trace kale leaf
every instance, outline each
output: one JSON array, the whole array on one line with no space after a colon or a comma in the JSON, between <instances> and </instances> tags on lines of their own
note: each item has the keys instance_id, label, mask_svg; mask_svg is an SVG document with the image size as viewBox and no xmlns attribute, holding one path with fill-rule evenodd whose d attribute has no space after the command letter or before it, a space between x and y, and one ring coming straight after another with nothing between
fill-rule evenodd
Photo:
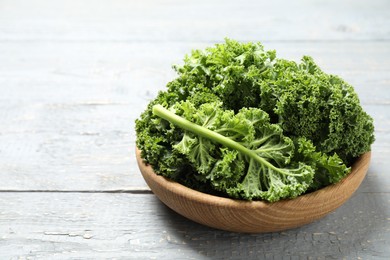
<instances>
[{"instance_id":1,"label":"kale leaf","mask_svg":"<svg viewBox=\"0 0 390 260\"><path fill-rule=\"evenodd\" d=\"M358 96L352 86L337 76L327 74L320 69L310 57L304 56L299 64L295 62L276 58L276 51L265 51L261 43L241 43L228 39L222 44L218 44L203 51L196 50L184 59L184 65L174 67L180 76L168 86L168 92L184 94L181 100L185 100L195 92L203 92L205 88L222 100L224 109L232 109L236 112L244 107L256 107L260 108L268 113L273 123L279 123L287 136L305 137L313 142L317 150L329 154L337 153L347 164L351 164L355 158L369 150L371 145L374 141L374 130L372 118L362 109Z\"/></svg>"},{"instance_id":2,"label":"kale leaf","mask_svg":"<svg viewBox=\"0 0 390 260\"><path fill-rule=\"evenodd\" d=\"M225 110L221 108L222 103L205 103L198 108L188 101L178 103L169 111L159 104L153 107L154 114L183 129L184 133L182 138L173 148L187 157L197 171L197 179L203 179L203 182L208 182L211 188L226 194L231 197L250 200L255 199L263 199L271 202L286 198L294 198L307 190L312 182L314 173L314 169L307 164L291 162L294 151L294 143L290 138L283 136L282 130L278 125L270 124L268 114L257 108L243 108L236 114L231 110Z\"/></svg>"}]
</instances>

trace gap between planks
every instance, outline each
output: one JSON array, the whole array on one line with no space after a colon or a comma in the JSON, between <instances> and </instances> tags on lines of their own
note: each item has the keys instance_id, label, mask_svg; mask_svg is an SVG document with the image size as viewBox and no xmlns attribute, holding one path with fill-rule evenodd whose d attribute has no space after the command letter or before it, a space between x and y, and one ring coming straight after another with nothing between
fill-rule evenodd
<instances>
[{"instance_id":1,"label":"gap between planks","mask_svg":"<svg viewBox=\"0 0 390 260\"><path fill-rule=\"evenodd\" d=\"M36 190L28 190L8 189L0 190L0 193L119 193L140 194L152 194L152 192L149 188L145 187L133 187L135 188L125 189L101 190L51 190L53 189L43 190L38 189Z\"/></svg>"}]
</instances>

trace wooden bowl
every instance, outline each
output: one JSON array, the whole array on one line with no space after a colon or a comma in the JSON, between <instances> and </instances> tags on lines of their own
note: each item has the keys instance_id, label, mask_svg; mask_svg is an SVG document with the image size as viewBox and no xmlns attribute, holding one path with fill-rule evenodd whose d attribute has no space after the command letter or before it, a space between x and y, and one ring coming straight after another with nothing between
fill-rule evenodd
<instances>
[{"instance_id":1,"label":"wooden bowl","mask_svg":"<svg viewBox=\"0 0 390 260\"><path fill-rule=\"evenodd\" d=\"M153 192L162 202L175 211L187 218L210 227L228 231L250 233L257 233L281 231L301 226L310 223L323 217L340 206L350 198L360 185L366 174L369 164L371 156L371 152L363 154L353 165L351 173L340 182L326 187L311 193L306 194L293 199L287 199L272 203L261 201L244 201L215 196L203 193L197 191L163 177L159 175L155 174L151 166L145 164L140 156L140 152L137 148L136 153L137 161L142 174L146 182Z\"/></svg>"}]
</instances>

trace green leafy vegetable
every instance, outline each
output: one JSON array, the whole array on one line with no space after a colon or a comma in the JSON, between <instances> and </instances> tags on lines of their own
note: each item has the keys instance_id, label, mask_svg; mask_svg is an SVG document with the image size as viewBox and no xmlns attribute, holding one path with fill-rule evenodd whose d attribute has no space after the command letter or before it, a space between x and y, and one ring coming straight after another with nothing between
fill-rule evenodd
<instances>
[{"instance_id":1,"label":"green leafy vegetable","mask_svg":"<svg viewBox=\"0 0 390 260\"><path fill-rule=\"evenodd\" d=\"M166 91L160 92L136 122L137 146L142 152L143 159L152 165L155 172L182 183L192 188L205 192L242 199L261 199L271 201L294 197L339 181L350 171L350 166L357 157L370 150L371 145L374 141L374 131L372 118L362 109L357 95L350 85L337 76L327 74L320 69L310 57L303 57L301 63L276 58L276 51L265 51L261 43L241 43L227 39L224 44L218 44L205 50L196 50L186 57L183 65L174 67L178 74L177 78L168 83Z\"/></svg>"},{"instance_id":2,"label":"green leafy vegetable","mask_svg":"<svg viewBox=\"0 0 390 260\"><path fill-rule=\"evenodd\" d=\"M220 109L222 103L206 103L197 108L193 106L191 102L185 102L176 105L174 109L179 111L185 116L195 121L193 122L181 117L159 105L153 107L154 114L185 130L182 140L172 147L186 156L195 167L199 175L204 181L209 180L211 185L217 190L225 193L232 197L248 199L264 199L272 202L284 198L293 198L306 191L313 180L314 170L309 166L302 163L289 164L294 150L293 140L282 135L282 130L279 126L270 124L268 114L259 109L242 109L236 114L232 111Z\"/></svg>"}]
</instances>

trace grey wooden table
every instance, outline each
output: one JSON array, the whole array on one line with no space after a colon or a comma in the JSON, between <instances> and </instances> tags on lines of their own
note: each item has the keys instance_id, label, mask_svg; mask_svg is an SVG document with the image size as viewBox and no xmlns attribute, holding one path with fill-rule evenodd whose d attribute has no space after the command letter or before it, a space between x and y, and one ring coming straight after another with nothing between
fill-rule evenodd
<instances>
[{"instance_id":1,"label":"grey wooden table","mask_svg":"<svg viewBox=\"0 0 390 260\"><path fill-rule=\"evenodd\" d=\"M43 0L31 1L0 0L0 259L100 259L104 258L127 259L228 259L390 259L390 2L385 0L315 1L304 0L294 1L155 1L105 0L61 1ZM224 36L243 41L262 41L267 49L276 49L280 57L297 60L304 54L311 55L325 71L339 75L355 86L364 107L375 119L376 134L372 162L366 179L353 197L338 210L321 220L301 228L277 233L250 235L225 232L211 229L184 219L160 203L144 183L136 164L134 122L146 105L175 75L171 69L172 63L180 63L184 55L194 48L202 48L223 40Z\"/></svg>"}]
</instances>

